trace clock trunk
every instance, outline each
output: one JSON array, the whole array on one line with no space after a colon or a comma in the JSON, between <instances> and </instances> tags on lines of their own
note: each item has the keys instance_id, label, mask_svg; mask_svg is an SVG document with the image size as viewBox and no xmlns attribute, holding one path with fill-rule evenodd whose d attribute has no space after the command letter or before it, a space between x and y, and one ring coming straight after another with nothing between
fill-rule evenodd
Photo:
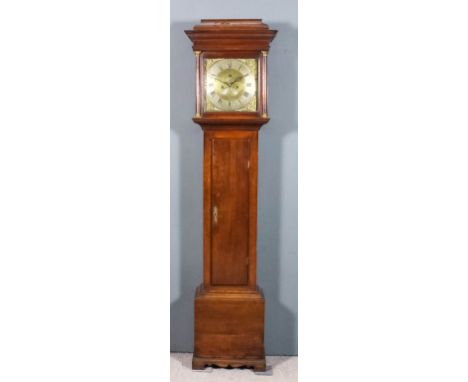
<instances>
[{"instance_id":1,"label":"clock trunk","mask_svg":"<svg viewBox=\"0 0 468 382\"><path fill-rule=\"evenodd\" d=\"M211 172L211 208L212 213L211 224L211 284L215 286L231 285L244 286L248 285L249 245L249 166L251 154L249 138L231 138L211 136L208 143L211 147L211 169L207 170Z\"/></svg>"}]
</instances>

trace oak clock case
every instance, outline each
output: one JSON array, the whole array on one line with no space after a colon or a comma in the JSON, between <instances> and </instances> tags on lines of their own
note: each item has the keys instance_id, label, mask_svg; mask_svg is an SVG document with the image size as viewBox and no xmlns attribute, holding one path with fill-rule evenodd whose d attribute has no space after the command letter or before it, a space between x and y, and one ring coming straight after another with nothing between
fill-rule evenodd
<instances>
[{"instance_id":1,"label":"oak clock case","mask_svg":"<svg viewBox=\"0 0 468 382\"><path fill-rule=\"evenodd\" d=\"M260 371L265 370L264 331L265 299L262 291L256 281L257 197L258 157L258 130L269 121L267 110L267 58L270 45L276 33L259 19L213 19L203 20L191 30L185 31L193 44L196 67L195 115L193 119L204 130L203 245L203 281L195 291L194 312L194 353L191 368L198 369L213 365L224 367L250 367Z\"/></svg>"}]
</instances>

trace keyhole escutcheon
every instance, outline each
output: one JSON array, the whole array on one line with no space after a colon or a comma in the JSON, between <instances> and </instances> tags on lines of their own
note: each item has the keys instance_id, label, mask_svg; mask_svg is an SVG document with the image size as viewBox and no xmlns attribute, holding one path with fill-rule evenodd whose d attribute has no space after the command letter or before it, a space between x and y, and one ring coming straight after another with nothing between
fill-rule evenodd
<instances>
[{"instance_id":1,"label":"keyhole escutcheon","mask_svg":"<svg viewBox=\"0 0 468 382\"><path fill-rule=\"evenodd\" d=\"M213 209L213 220L214 224L217 224L218 218L218 210L216 206L214 206Z\"/></svg>"}]
</instances>

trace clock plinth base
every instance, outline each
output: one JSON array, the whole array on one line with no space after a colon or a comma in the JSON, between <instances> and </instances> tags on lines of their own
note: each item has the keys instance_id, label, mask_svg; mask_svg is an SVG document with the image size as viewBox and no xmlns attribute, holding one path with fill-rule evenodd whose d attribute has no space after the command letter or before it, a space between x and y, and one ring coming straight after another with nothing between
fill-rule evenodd
<instances>
[{"instance_id":1,"label":"clock plinth base","mask_svg":"<svg viewBox=\"0 0 468 382\"><path fill-rule=\"evenodd\" d=\"M261 359L246 359L224 358L206 358L198 357L194 356L192 362L192 370L202 370L213 365L218 367L229 368L229 367L236 368L244 367L251 368L257 372L261 372L266 371L266 363L265 358Z\"/></svg>"},{"instance_id":2,"label":"clock plinth base","mask_svg":"<svg viewBox=\"0 0 468 382\"><path fill-rule=\"evenodd\" d=\"M196 290L195 303L195 346L192 364L192 369L202 369L207 366L232 367L251 367L256 371L264 371L266 367L264 347L264 314L265 302L262 292L258 287L256 291L235 291L229 292L227 287L224 291L204 291L201 285Z\"/></svg>"}]
</instances>

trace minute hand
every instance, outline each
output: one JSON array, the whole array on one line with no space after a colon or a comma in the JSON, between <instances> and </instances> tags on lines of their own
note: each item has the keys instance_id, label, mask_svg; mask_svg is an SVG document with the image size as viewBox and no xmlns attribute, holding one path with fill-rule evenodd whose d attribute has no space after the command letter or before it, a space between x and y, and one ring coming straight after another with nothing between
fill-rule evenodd
<instances>
[{"instance_id":1,"label":"minute hand","mask_svg":"<svg viewBox=\"0 0 468 382\"><path fill-rule=\"evenodd\" d=\"M250 74L248 72L247 74L240 76L235 79L229 83L229 86L233 86L232 85L248 75Z\"/></svg>"},{"instance_id":2,"label":"minute hand","mask_svg":"<svg viewBox=\"0 0 468 382\"><path fill-rule=\"evenodd\" d=\"M231 85L228 83L221 80L217 77L213 75L210 75L211 77L220 82L224 84L225 84L225 85L230 87Z\"/></svg>"}]
</instances>

